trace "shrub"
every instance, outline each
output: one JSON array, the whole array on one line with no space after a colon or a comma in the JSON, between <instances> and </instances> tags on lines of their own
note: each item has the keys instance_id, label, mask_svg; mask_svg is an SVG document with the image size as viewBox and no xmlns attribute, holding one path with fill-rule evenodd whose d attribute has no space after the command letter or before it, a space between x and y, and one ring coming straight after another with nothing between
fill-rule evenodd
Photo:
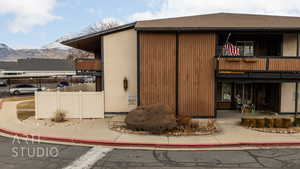
<instances>
[{"instance_id":1,"label":"shrub","mask_svg":"<svg viewBox=\"0 0 300 169\"><path fill-rule=\"evenodd\" d=\"M186 127L190 125L191 121L191 117L186 115L180 115L182 116L178 116L177 121L177 125L179 126Z\"/></svg>"},{"instance_id":2,"label":"shrub","mask_svg":"<svg viewBox=\"0 0 300 169\"><path fill-rule=\"evenodd\" d=\"M51 119L51 121L56 122L65 122L66 121L65 116L66 118L66 112L61 110L57 110L55 113L54 117Z\"/></svg>"},{"instance_id":3,"label":"shrub","mask_svg":"<svg viewBox=\"0 0 300 169\"><path fill-rule=\"evenodd\" d=\"M205 127L206 127L207 130L213 130L217 129L216 124L216 119L212 119L208 120L208 121Z\"/></svg>"},{"instance_id":4,"label":"shrub","mask_svg":"<svg viewBox=\"0 0 300 169\"><path fill-rule=\"evenodd\" d=\"M257 120L257 118L251 117L243 117L242 120L241 125L245 126L246 127L256 127L257 125L256 126Z\"/></svg>"},{"instance_id":5,"label":"shrub","mask_svg":"<svg viewBox=\"0 0 300 169\"><path fill-rule=\"evenodd\" d=\"M241 120L241 125L246 126L244 127L249 127L250 125L250 119L252 118L247 117L243 117Z\"/></svg>"},{"instance_id":6,"label":"shrub","mask_svg":"<svg viewBox=\"0 0 300 169\"><path fill-rule=\"evenodd\" d=\"M268 128L273 128L274 126L274 118L270 117L266 117L265 120L265 126Z\"/></svg>"},{"instance_id":7,"label":"shrub","mask_svg":"<svg viewBox=\"0 0 300 169\"><path fill-rule=\"evenodd\" d=\"M264 128L265 126L265 119L263 118L257 118L256 121L256 128Z\"/></svg>"},{"instance_id":8,"label":"shrub","mask_svg":"<svg viewBox=\"0 0 300 169\"><path fill-rule=\"evenodd\" d=\"M296 116L294 119L294 124L296 127L300 127L300 116Z\"/></svg>"},{"instance_id":9,"label":"shrub","mask_svg":"<svg viewBox=\"0 0 300 169\"><path fill-rule=\"evenodd\" d=\"M274 127L277 128L282 128L283 124L283 122L282 118L278 117L277 117L275 118L274 119Z\"/></svg>"},{"instance_id":10,"label":"shrub","mask_svg":"<svg viewBox=\"0 0 300 169\"><path fill-rule=\"evenodd\" d=\"M282 118L282 127L285 128L289 128L293 126L292 119L290 118Z\"/></svg>"}]
</instances>

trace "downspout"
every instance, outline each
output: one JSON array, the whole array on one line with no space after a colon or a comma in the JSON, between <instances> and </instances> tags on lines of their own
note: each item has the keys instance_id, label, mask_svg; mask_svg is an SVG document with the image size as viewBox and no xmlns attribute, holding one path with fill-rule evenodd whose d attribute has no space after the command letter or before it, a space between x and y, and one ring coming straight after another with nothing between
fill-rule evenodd
<instances>
[{"instance_id":1,"label":"downspout","mask_svg":"<svg viewBox=\"0 0 300 169\"><path fill-rule=\"evenodd\" d=\"M140 87L141 89L140 84L141 80L140 79L140 44L141 46L140 41L140 33L141 35L140 31L137 30L137 106L140 106L141 104L141 102L140 97L141 99L140 92L141 90Z\"/></svg>"},{"instance_id":2,"label":"downspout","mask_svg":"<svg viewBox=\"0 0 300 169\"><path fill-rule=\"evenodd\" d=\"M176 112L176 118L179 118L179 33L177 30L176 35L176 78L175 76L176 80L176 104L175 102L176 106L175 110Z\"/></svg>"}]
</instances>

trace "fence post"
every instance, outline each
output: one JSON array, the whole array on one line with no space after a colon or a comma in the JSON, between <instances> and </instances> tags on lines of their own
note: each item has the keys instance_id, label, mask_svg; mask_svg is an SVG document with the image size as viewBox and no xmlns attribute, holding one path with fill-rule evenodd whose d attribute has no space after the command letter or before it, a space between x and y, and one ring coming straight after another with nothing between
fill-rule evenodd
<instances>
[{"instance_id":1,"label":"fence post","mask_svg":"<svg viewBox=\"0 0 300 169\"><path fill-rule=\"evenodd\" d=\"M80 89L79 94L79 105L80 119L81 122L82 118L82 106L83 108L82 103L83 105L82 100L82 92Z\"/></svg>"},{"instance_id":2,"label":"fence post","mask_svg":"<svg viewBox=\"0 0 300 169\"><path fill-rule=\"evenodd\" d=\"M59 91L60 90L57 90L56 95L56 111L60 111L60 98L59 95L60 97Z\"/></svg>"},{"instance_id":3,"label":"fence post","mask_svg":"<svg viewBox=\"0 0 300 169\"><path fill-rule=\"evenodd\" d=\"M34 94L35 96L35 117L36 121L38 118L38 95L37 97L38 93L36 90Z\"/></svg>"}]
</instances>

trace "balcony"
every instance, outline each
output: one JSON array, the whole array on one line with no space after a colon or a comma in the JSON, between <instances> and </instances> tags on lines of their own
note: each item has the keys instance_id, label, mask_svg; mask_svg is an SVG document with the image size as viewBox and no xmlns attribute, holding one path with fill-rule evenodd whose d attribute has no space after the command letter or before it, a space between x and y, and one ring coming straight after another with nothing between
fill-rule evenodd
<instances>
[{"instance_id":1,"label":"balcony","mask_svg":"<svg viewBox=\"0 0 300 169\"><path fill-rule=\"evenodd\" d=\"M258 57L250 56L246 57L226 56L217 57L216 58L216 67L217 77L228 77L251 78L293 78L300 79L300 57L295 57L273 56L275 57L269 56Z\"/></svg>"},{"instance_id":2,"label":"balcony","mask_svg":"<svg viewBox=\"0 0 300 169\"><path fill-rule=\"evenodd\" d=\"M101 60L97 59L85 59L79 58L81 59L76 59L75 62L75 67L76 71L101 71L102 69L102 64Z\"/></svg>"}]
</instances>

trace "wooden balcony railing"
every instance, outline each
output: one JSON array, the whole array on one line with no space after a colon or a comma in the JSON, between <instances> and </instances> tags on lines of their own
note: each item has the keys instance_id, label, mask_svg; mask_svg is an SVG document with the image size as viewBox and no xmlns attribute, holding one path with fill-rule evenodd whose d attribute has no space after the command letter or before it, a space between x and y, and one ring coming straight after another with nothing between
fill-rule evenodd
<instances>
[{"instance_id":1,"label":"wooden balcony railing","mask_svg":"<svg viewBox=\"0 0 300 169\"><path fill-rule=\"evenodd\" d=\"M249 72L300 72L300 57L293 57L277 56L249 57L223 56L219 57L216 57L216 61L217 65L216 69L220 72L222 71Z\"/></svg>"},{"instance_id":2,"label":"wooden balcony railing","mask_svg":"<svg viewBox=\"0 0 300 169\"><path fill-rule=\"evenodd\" d=\"M97 59L76 59L75 62L75 69L78 71L101 71L103 67L102 64L101 60Z\"/></svg>"}]
</instances>

